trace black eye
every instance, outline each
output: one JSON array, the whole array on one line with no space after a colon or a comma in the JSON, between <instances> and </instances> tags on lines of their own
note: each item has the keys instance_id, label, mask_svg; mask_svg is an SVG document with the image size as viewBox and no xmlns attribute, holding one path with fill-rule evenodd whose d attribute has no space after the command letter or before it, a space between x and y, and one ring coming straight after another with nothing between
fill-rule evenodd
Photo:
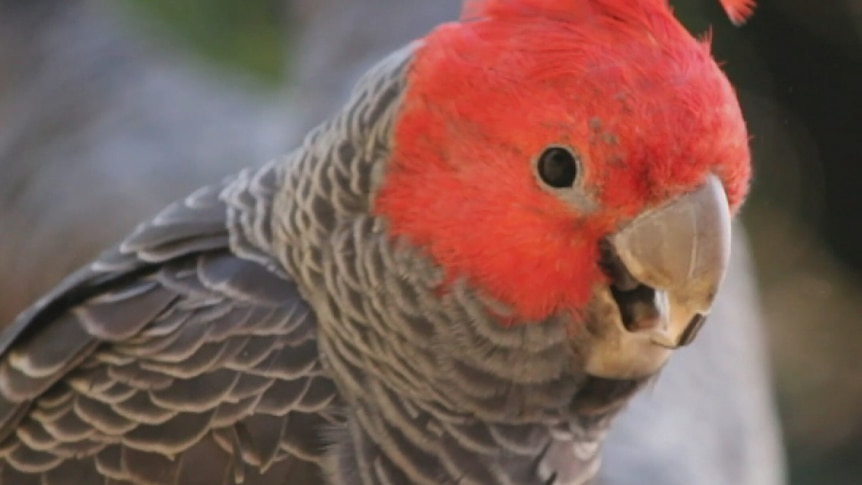
<instances>
[{"instance_id":1,"label":"black eye","mask_svg":"<svg viewBox=\"0 0 862 485\"><path fill-rule=\"evenodd\" d=\"M562 188L571 187L574 183L576 179L578 170L578 164L574 154L562 147L549 147L541 155L538 161L538 173L543 182L554 188Z\"/></svg>"}]
</instances>

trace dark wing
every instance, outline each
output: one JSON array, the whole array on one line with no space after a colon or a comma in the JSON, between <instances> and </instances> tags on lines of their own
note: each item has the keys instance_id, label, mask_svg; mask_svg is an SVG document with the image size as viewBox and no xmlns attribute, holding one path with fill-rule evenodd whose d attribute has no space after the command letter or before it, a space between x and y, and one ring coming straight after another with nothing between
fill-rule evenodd
<instances>
[{"instance_id":1,"label":"dark wing","mask_svg":"<svg viewBox=\"0 0 862 485\"><path fill-rule=\"evenodd\" d=\"M267 268L243 231L267 231L253 220L272 192L275 176L262 170L257 177L241 176L229 187L205 189L170 207L87 268L76 273L17 320L0 341L0 485L193 484L319 484L317 463L323 451L321 431L337 421L332 409L336 391L318 361L314 317L292 282L273 265ZM248 247L242 258L229 248Z\"/></svg>"}]
</instances>

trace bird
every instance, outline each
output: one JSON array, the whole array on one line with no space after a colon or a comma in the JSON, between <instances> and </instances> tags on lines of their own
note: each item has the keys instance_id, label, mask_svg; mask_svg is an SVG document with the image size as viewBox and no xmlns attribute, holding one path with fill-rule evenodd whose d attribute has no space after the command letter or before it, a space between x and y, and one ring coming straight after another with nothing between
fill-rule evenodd
<instances>
[{"instance_id":1,"label":"bird","mask_svg":"<svg viewBox=\"0 0 862 485\"><path fill-rule=\"evenodd\" d=\"M743 200L749 175L746 131L731 88L705 48L676 23L664 2L522 2L472 2L460 22L447 24L384 60L360 81L343 111L313 131L293 154L198 191L165 210L23 313L2 338L0 369L1 483L585 483L597 473L599 446L616 412L665 362L672 349L693 340L703 321L727 266L731 217ZM579 42L595 34L585 51Z\"/></svg>"}]
</instances>

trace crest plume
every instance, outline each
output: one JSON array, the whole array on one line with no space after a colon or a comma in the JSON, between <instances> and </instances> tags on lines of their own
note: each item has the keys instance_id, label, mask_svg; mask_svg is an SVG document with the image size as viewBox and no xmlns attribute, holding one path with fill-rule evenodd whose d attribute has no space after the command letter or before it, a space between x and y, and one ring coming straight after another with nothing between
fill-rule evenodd
<instances>
[{"instance_id":1,"label":"crest plume","mask_svg":"<svg viewBox=\"0 0 862 485\"><path fill-rule=\"evenodd\" d=\"M635 10L640 5L650 4L663 6L667 6L667 0L465 0L464 17L531 15L539 14L568 19L581 17L586 13L610 8ZM742 25L753 12L755 5L755 0L718 0L732 22L736 25Z\"/></svg>"},{"instance_id":2,"label":"crest plume","mask_svg":"<svg viewBox=\"0 0 862 485\"><path fill-rule=\"evenodd\" d=\"M719 0L731 21L736 25L741 25L752 15L755 5L755 0Z\"/></svg>"}]
</instances>

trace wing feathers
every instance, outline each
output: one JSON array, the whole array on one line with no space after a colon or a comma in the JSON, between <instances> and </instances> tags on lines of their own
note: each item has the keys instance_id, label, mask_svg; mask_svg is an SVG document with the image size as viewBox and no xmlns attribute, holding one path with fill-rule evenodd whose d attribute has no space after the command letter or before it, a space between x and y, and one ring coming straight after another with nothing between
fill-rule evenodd
<instances>
[{"instance_id":1,"label":"wing feathers","mask_svg":"<svg viewBox=\"0 0 862 485\"><path fill-rule=\"evenodd\" d=\"M245 174L230 190L229 205L218 196L222 189L204 189L171 206L93 264L69 278L29 312L22 315L0 344L0 485L52 484L77 485L139 484L160 485L232 484L239 478L252 485L281 485L290 473L308 480L288 483L316 484L317 473L302 460L318 460L323 452L322 427L332 426L331 418L309 417L331 405L337 394L318 360L314 316L293 282L264 262L258 247L248 249L255 261L237 256L229 246L229 219L233 218L259 235L235 238L234 244L267 235L266 223L240 212L268 206L277 176Z\"/></svg>"}]
</instances>

